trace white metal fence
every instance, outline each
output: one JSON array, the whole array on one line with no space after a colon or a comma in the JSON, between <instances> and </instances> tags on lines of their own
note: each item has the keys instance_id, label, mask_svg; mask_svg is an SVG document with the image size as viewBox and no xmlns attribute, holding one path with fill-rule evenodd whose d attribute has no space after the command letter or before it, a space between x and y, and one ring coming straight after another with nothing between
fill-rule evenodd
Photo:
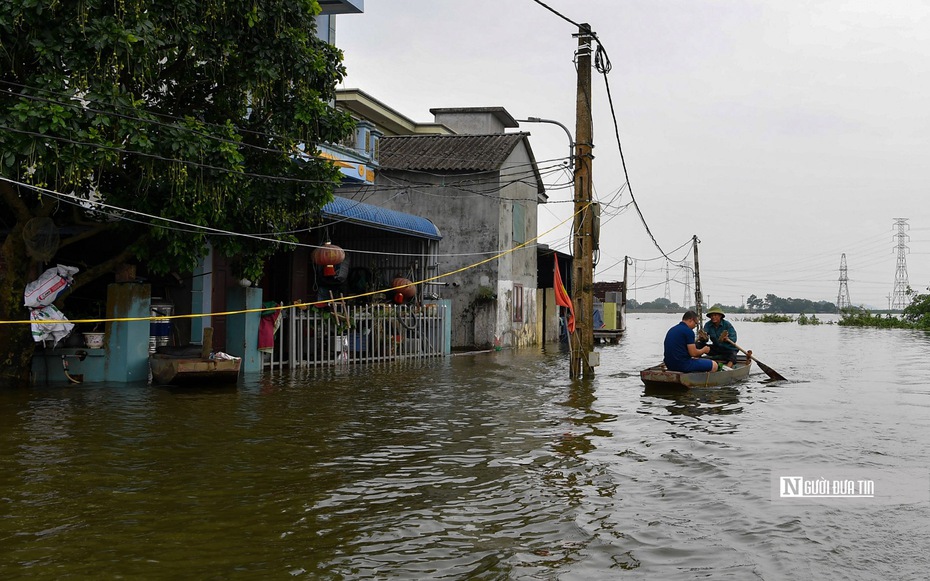
<instances>
[{"instance_id":1,"label":"white metal fence","mask_svg":"<svg viewBox=\"0 0 930 581\"><path fill-rule=\"evenodd\" d=\"M338 314L328 310L290 308L282 311L282 322L275 336L273 353L264 355L263 367L273 369L292 369L300 367L354 363L368 363L402 359L436 357L449 353L449 338L444 330L448 311L446 304L427 303L422 305L406 305L376 304L340 307Z\"/></svg>"}]
</instances>

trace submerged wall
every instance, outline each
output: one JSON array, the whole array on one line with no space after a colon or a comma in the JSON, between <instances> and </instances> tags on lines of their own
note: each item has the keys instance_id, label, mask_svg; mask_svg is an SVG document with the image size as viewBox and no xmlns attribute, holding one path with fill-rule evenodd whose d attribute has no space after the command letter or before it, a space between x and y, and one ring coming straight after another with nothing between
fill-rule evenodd
<instances>
[{"instance_id":1,"label":"submerged wall","mask_svg":"<svg viewBox=\"0 0 930 581\"><path fill-rule=\"evenodd\" d=\"M72 347L37 348L33 358L32 372L34 385L46 385L88 383L145 383L149 381L149 350L151 330L151 288L149 284L117 283L108 286L107 295L106 324L102 348ZM261 314L256 311L228 316L226 343L231 346L230 354L244 358L242 369L244 373L261 371L260 358L257 348L258 323ZM231 288L229 302L239 310L256 309L261 305L262 291L258 288Z\"/></svg>"}]
</instances>

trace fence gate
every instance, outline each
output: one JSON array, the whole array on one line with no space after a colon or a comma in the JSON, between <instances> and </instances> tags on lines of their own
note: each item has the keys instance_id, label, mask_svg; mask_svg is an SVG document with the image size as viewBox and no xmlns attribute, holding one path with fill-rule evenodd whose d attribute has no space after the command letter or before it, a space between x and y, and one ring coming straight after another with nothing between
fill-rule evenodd
<instances>
[{"instance_id":1,"label":"fence gate","mask_svg":"<svg viewBox=\"0 0 930 581\"><path fill-rule=\"evenodd\" d=\"M281 311L282 321L274 342L274 351L263 358L263 367L274 369L295 368L307 366L378 362L402 359L444 356L449 352L448 338L444 331L448 308L446 304L427 303L420 305L373 304L358 306L340 304L338 316L330 309L292 307Z\"/></svg>"}]
</instances>

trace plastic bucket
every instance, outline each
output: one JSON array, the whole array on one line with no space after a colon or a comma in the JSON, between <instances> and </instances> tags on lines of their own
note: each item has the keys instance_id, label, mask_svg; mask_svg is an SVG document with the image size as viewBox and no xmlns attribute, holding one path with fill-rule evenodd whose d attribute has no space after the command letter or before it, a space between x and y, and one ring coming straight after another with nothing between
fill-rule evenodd
<instances>
[{"instance_id":1,"label":"plastic bucket","mask_svg":"<svg viewBox=\"0 0 930 581\"><path fill-rule=\"evenodd\" d=\"M149 348L150 352L154 353L157 346L164 346L169 344L172 327L172 320L165 318L153 318L150 322L150 335ZM165 317L173 315L174 305L170 303L152 303L151 308L151 317Z\"/></svg>"}]
</instances>

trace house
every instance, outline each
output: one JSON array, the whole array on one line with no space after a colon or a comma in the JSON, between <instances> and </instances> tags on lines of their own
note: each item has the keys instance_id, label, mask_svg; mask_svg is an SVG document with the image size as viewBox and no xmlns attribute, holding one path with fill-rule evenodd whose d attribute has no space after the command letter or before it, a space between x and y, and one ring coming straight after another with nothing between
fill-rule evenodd
<instances>
[{"instance_id":1,"label":"house","mask_svg":"<svg viewBox=\"0 0 930 581\"><path fill-rule=\"evenodd\" d=\"M135 274L108 286L105 281L82 290L99 305L94 309L97 317L134 319L106 325L106 349L85 351L74 347L67 353L44 351L33 360L37 381L64 381L63 361L58 357L83 355L72 363L72 371L89 382L96 381L129 382L146 380L149 354L161 341L181 343L203 341L205 327L213 329L213 348L246 357L243 371L258 371L256 341L258 318L257 307L261 305L262 290L251 285L256 281L239 281L230 267L230 259L208 249L193 273L179 273L143 284L135 280ZM317 36L335 45L335 15L363 13L364 0L320 0L321 13L317 18ZM285 291L301 290L298 280L286 285ZM202 315L201 316L161 319L163 315ZM366 223L366 216L359 216L353 226ZM160 316L159 322L149 323L145 318ZM228 311L251 311L246 314L227 314ZM429 231L429 227L418 224L421 233ZM349 224L349 218L342 216L339 221ZM77 295L72 300L76 302L84 297ZM337 215L341 209L333 208Z\"/></svg>"},{"instance_id":2,"label":"house","mask_svg":"<svg viewBox=\"0 0 930 581\"><path fill-rule=\"evenodd\" d=\"M435 261L427 266L427 278L434 279L434 294L452 300L452 348L514 347L540 343L542 323L538 310L537 275L537 207L548 200L526 132L504 132L519 125L503 107L433 108L434 124L415 124L359 90L340 91L336 104L365 117L377 159L373 187L343 186L338 195L428 219L443 233Z\"/></svg>"}]
</instances>

